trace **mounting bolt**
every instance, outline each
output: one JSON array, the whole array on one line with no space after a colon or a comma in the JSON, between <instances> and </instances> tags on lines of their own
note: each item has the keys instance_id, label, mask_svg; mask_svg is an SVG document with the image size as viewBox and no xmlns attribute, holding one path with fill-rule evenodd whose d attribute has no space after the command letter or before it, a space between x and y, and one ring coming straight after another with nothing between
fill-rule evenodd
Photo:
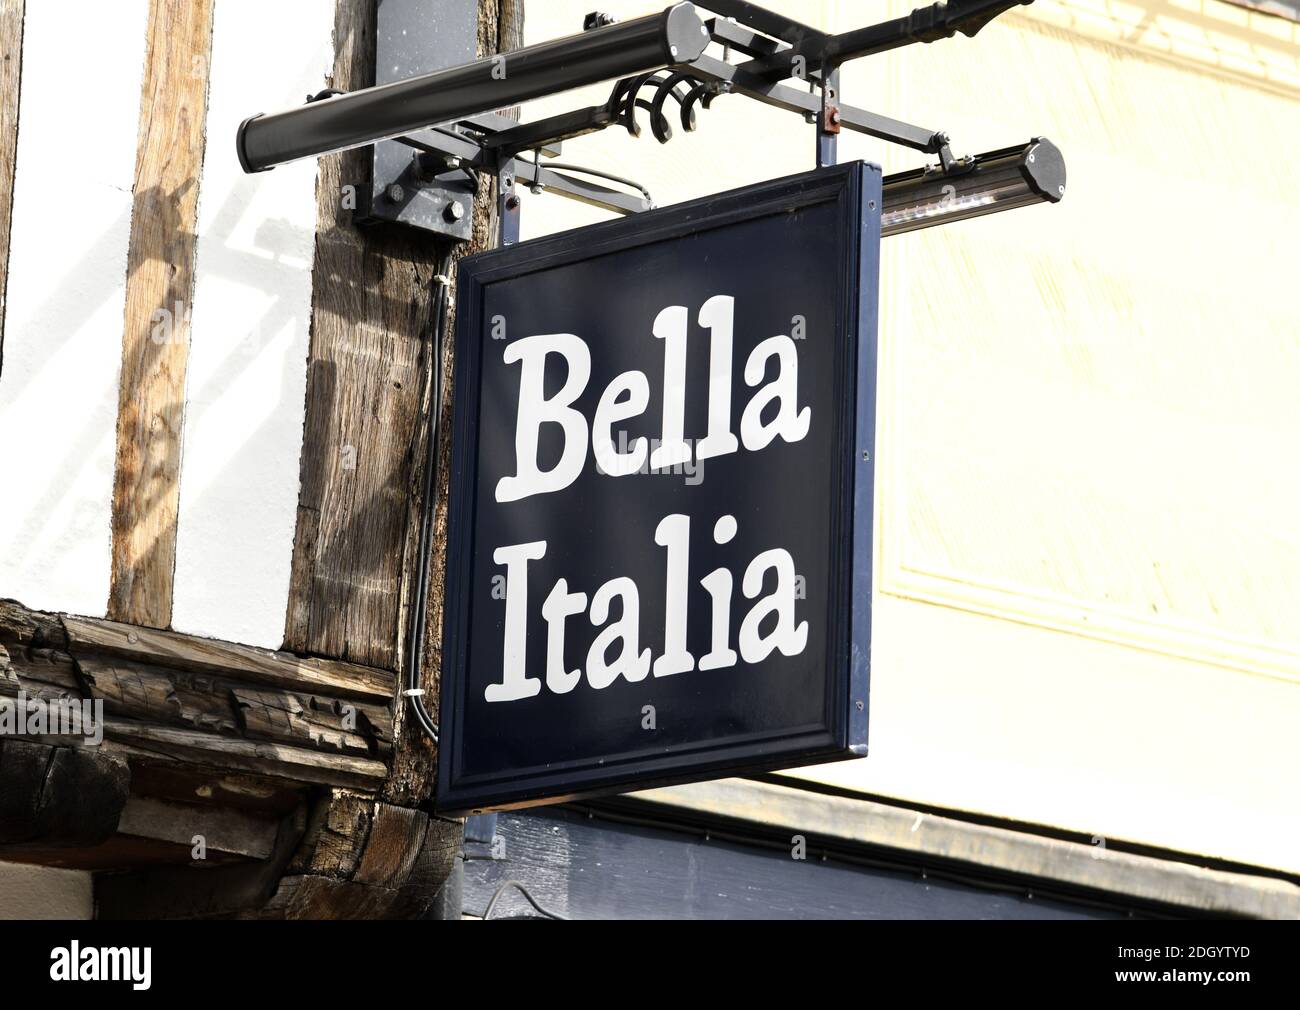
<instances>
[{"instance_id":1,"label":"mounting bolt","mask_svg":"<svg viewBox=\"0 0 1300 1010\"><path fill-rule=\"evenodd\" d=\"M506 198L505 203L506 208L512 211L519 207L520 201L518 196L512 194Z\"/></svg>"},{"instance_id":2,"label":"mounting bolt","mask_svg":"<svg viewBox=\"0 0 1300 1010\"><path fill-rule=\"evenodd\" d=\"M445 207L443 213L444 218L450 222L456 222L461 220L464 216L464 209L459 202L451 201Z\"/></svg>"},{"instance_id":3,"label":"mounting bolt","mask_svg":"<svg viewBox=\"0 0 1300 1010\"><path fill-rule=\"evenodd\" d=\"M434 181L440 172L459 168L460 162L458 158L441 156L428 152L418 152L413 153L412 164L412 174L418 182L425 183Z\"/></svg>"},{"instance_id":4,"label":"mounting bolt","mask_svg":"<svg viewBox=\"0 0 1300 1010\"><path fill-rule=\"evenodd\" d=\"M405 193L404 189L400 184L392 183L386 187L384 192L387 199L392 203L399 204L403 202L405 198Z\"/></svg>"}]
</instances>

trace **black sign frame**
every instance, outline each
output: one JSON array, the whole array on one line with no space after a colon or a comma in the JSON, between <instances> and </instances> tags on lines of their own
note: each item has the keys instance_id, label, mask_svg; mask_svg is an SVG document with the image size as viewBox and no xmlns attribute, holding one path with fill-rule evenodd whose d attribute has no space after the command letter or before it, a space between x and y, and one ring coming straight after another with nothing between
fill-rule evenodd
<instances>
[{"instance_id":1,"label":"black sign frame","mask_svg":"<svg viewBox=\"0 0 1300 1010\"><path fill-rule=\"evenodd\" d=\"M457 292L453 439L445 577L438 784L434 809L447 814L507 809L866 755L869 702L874 489L877 462L875 435L881 174L878 166L854 161L472 256L460 261ZM464 723L478 483L479 427L483 355L492 342L483 303L487 287L544 270L775 215L789 215L824 205L833 206L842 253L817 266L836 282L838 322L834 403L818 405L834 413L833 542L846 545L827 562L832 575L827 621L824 719L818 729L781 739L728 740L682 752L622 757L613 753L577 767L538 767L469 780L460 770L466 731Z\"/></svg>"}]
</instances>

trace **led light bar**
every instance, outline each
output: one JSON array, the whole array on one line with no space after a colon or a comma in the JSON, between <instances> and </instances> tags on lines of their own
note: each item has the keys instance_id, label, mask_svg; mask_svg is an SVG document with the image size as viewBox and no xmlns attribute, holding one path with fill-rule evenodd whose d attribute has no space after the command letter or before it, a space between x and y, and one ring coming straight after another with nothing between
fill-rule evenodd
<instances>
[{"instance_id":1,"label":"led light bar","mask_svg":"<svg viewBox=\"0 0 1300 1010\"><path fill-rule=\"evenodd\" d=\"M888 176L883 181L882 236L894 235L1044 202L1058 203L1065 193L1066 171L1062 152L1046 138L1035 138L1029 144L974 156L967 165L959 162L951 172L944 173L934 166Z\"/></svg>"},{"instance_id":2,"label":"led light bar","mask_svg":"<svg viewBox=\"0 0 1300 1010\"><path fill-rule=\"evenodd\" d=\"M678 3L660 13L403 80L312 102L296 109L249 118L238 129L237 150L244 172L262 171L290 161L363 146L573 88L691 62L703 53L711 36L691 3Z\"/></svg>"}]
</instances>

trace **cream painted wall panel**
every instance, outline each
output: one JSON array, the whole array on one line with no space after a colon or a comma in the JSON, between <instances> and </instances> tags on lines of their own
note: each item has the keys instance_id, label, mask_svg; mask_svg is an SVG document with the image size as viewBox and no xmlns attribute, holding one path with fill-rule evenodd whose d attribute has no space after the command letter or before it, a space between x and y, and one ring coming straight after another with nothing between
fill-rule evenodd
<instances>
[{"instance_id":1,"label":"cream painted wall panel","mask_svg":"<svg viewBox=\"0 0 1300 1010\"><path fill-rule=\"evenodd\" d=\"M1226 674L1223 669L882 594L875 603L869 756L862 760L797 770L791 775L912 802L938 805L1295 872L1300 870L1300 816L1294 774L1300 766L1300 692L1287 682Z\"/></svg>"},{"instance_id":2,"label":"cream painted wall panel","mask_svg":"<svg viewBox=\"0 0 1300 1010\"><path fill-rule=\"evenodd\" d=\"M1041 4L963 46L921 48L892 55L897 113L949 129L965 150L999 146L1030 130L1051 136L1065 149L1071 180L1064 204L889 240L883 255L881 458L886 467L881 494L872 757L806 775L858 788L1293 870L1300 869L1292 770L1300 766L1294 724L1300 708L1300 553L1294 517L1300 509L1300 476L1292 463L1300 430L1300 325L1290 247L1300 216L1291 168L1300 156L1300 90L1280 83L1300 64L1300 37L1276 49L1261 32L1259 51L1273 54L1262 69L1223 56L1241 40L1212 34L1225 5L1137 4L1108 22L1099 3L1075 34L1051 26L1082 18L1083 4ZM1193 37L1206 44L1170 57L1168 39ZM1253 156L1260 133L1279 138L1267 157ZM946 89L908 86L939 79Z\"/></svg>"},{"instance_id":3,"label":"cream painted wall panel","mask_svg":"<svg viewBox=\"0 0 1300 1010\"><path fill-rule=\"evenodd\" d=\"M239 123L253 113L290 107L324 87L333 61L333 5L313 2L265 4L251 0L218 0L215 10L208 127L199 210L196 273L180 494L173 625L177 630L267 647L278 647L282 642L299 484L316 212L314 159L249 176L241 172L233 143Z\"/></svg>"},{"instance_id":4,"label":"cream painted wall panel","mask_svg":"<svg viewBox=\"0 0 1300 1010\"><path fill-rule=\"evenodd\" d=\"M1300 545L1293 518L1300 509L1300 474L1289 463L1300 435L1300 305L1294 297L1291 238L1300 226L1300 201L1290 170L1300 154L1300 92L1288 97L1147 56L1077 40L1056 30L1004 30L986 39L1001 63L1019 71L1014 81L1000 75L987 102L953 99L961 134L1008 133L1016 117L1039 124L1069 151L1071 182L1066 202L1049 212L1015 215L891 241L890 264L914 295L889 309L896 356L897 479L902 567L1022 587L1152 619L1171 619L1300 650ZM1053 69L1069 65L1043 107L1021 110L1013 95ZM1246 159L1260 131L1282 128L1278 144L1267 158ZM960 97L973 91L976 71L960 60L952 69Z\"/></svg>"},{"instance_id":5,"label":"cream painted wall panel","mask_svg":"<svg viewBox=\"0 0 1300 1010\"><path fill-rule=\"evenodd\" d=\"M980 33L855 62L844 69L843 100L952 134L959 153L996 149L1044 133L1064 148L1071 180L1065 202L888 240L882 248L882 374L876 621L871 757L798 773L870 792L1297 870L1296 718L1300 713L1300 474L1300 350L1293 242L1300 226L1300 31L1294 23L1211 0L1038 0ZM699 116L699 131L662 145L615 130L564 144L564 158L636 177L664 204L811 167L812 132L795 118L733 95ZM844 30L905 13L914 2L767 4L825 29ZM525 238L611 217L551 196L524 196ZM552 1L529 9L528 42L574 32L587 6ZM839 155L881 162L888 173L920 164L922 156L845 132ZM532 104L527 118L604 99L603 86ZM644 2L611 7L620 18L648 11Z\"/></svg>"},{"instance_id":6,"label":"cream painted wall panel","mask_svg":"<svg viewBox=\"0 0 1300 1010\"><path fill-rule=\"evenodd\" d=\"M64 4L29 3L26 10L17 156L3 359L0 365L0 443L9 447L0 499L0 594L34 608L101 616L106 610L110 570L111 504L126 273L148 0L123 0L112 4L87 4L71 22Z\"/></svg>"},{"instance_id":7,"label":"cream painted wall panel","mask_svg":"<svg viewBox=\"0 0 1300 1010\"><path fill-rule=\"evenodd\" d=\"M0 920L38 919L47 920L88 920L93 916L92 875L87 872L10 863L0 863Z\"/></svg>"}]
</instances>

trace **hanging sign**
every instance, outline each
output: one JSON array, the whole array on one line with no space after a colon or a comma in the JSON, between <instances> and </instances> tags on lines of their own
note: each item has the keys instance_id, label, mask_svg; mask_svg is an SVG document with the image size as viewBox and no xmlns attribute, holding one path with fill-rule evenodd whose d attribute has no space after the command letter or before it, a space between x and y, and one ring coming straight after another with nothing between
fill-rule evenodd
<instances>
[{"instance_id":1,"label":"hanging sign","mask_svg":"<svg viewBox=\"0 0 1300 1010\"><path fill-rule=\"evenodd\" d=\"M453 451L446 579L437 809L457 812L501 808L851 757L865 753L868 693L880 186L879 168L855 162L493 251L461 261L458 281Z\"/></svg>"}]
</instances>

